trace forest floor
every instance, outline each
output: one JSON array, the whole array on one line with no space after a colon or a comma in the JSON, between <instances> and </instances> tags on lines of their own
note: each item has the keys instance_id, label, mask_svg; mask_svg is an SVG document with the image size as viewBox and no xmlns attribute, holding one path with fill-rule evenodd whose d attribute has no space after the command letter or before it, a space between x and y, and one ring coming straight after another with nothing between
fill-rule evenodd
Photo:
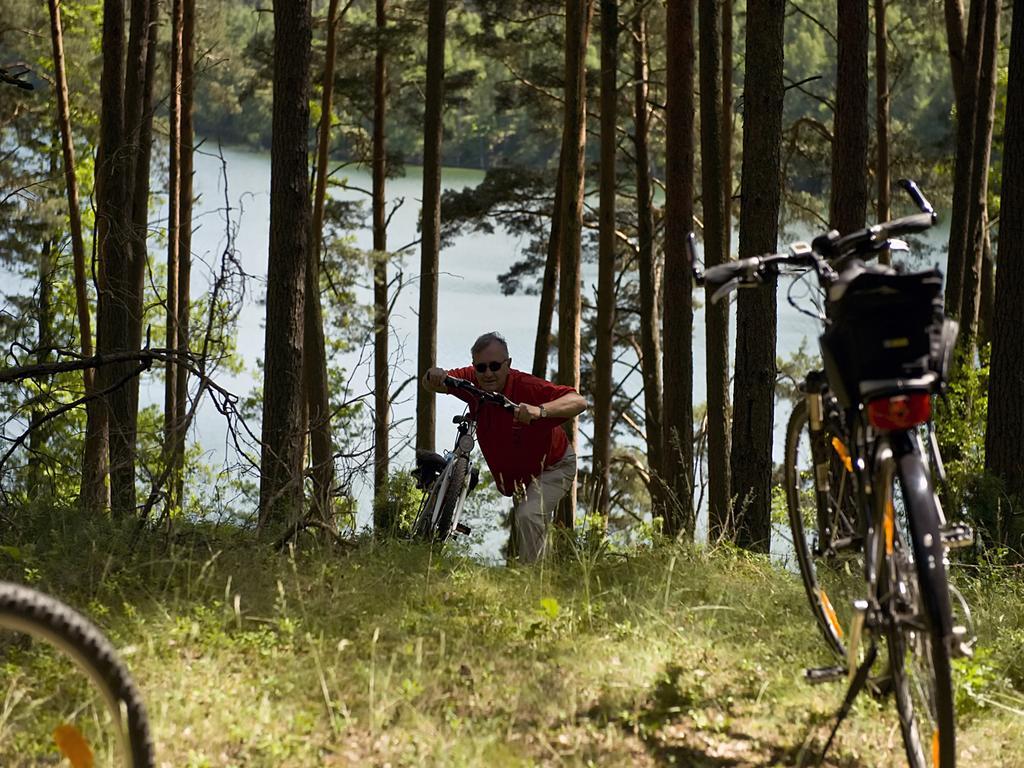
<instances>
[{"instance_id":1,"label":"forest floor","mask_svg":"<svg viewBox=\"0 0 1024 768\"><path fill-rule=\"evenodd\" d=\"M577 551L539 567L500 568L421 545L365 541L344 551L313 542L281 555L254 543L248 533L188 531L145 541L128 554L109 536L63 533L60 523L31 543L0 548L0 578L33 582L89 614L112 637L145 694L160 766L663 766L897 766L906 764L893 701L861 696L823 764L818 757L846 688L840 683L811 687L802 681L803 669L830 663L796 576L761 558L724 548L705 550L669 545L623 553ZM957 663L958 753L964 766L1024 766L1024 580L1003 570L957 568L957 582L975 611L979 641L975 658ZM58 690L66 673L42 648L0 639L0 766L58 764L43 754L55 719L64 718L60 694L31 705L24 694L30 685Z\"/></svg>"}]
</instances>

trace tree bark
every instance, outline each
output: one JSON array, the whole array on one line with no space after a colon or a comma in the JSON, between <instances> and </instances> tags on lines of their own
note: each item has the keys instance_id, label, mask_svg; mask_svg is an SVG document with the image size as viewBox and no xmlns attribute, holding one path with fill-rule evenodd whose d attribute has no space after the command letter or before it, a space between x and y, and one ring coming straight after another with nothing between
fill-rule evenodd
<instances>
[{"instance_id":1,"label":"tree bark","mask_svg":"<svg viewBox=\"0 0 1024 768\"><path fill-rule=\"evenodd\" d=\"M390 409L388 344L389 324L387 274L387 250L385 198L386 168L386 142L385 135L386 101L388 92L386 58L383 40L387 22L387 0L376 0L376 27L378 35L375 63L372 165L372 217L374 264L373 276L374 294L374 311L375 447L374 474L375 498L380 498L385 491L388 473ZM374 528L380 532L390 528L390 521L380 516L384 505L375 505Z\"/></svg>"},{"instance_id":2,"label":"tree bark","mask_svg":"<svg viewBox=\"0 0 1024 768\"><path fill-rule=\"evenodd\" d=\"M581 237L583 206L586 129L586 75L585 62L592 5L588 0L566 0L565 129L572 143L563 168L562 256L559 274L559 314L558 383L580 389L580 365ZM556 523L571 530L575 521L576 489L575 483L556 512ZM572 451L577 451L578 423L574 418L564 424Z\"/></svg>"},{"instance_id":3,"label":"tree bark","mask_svg":"<svg viewBox=\"0 0 1024 768\"><path fill-rule=\"evenodd\" d=\"M440 237L441 152L443 135L443 115L445 47L447 0L429 0L428 7L427 50L424 137L423 199L419 310L419 342L417 371L421 372L436 364L437 341L438 284ZM434 450L436 424L435 394L420 386L417 392L417 429L416 448Z\"/></svg>"},{"instance_id":4,"label":"tree bark","mask_svg":"<svg viewBox=\"0 0 1024 768\"><path fill-rule=\"evenodd\" d=\"M945 311L959 320L961 308L970 237L970 206L972 198L971 185L976 123L976 112L981 64L981 47L984 34L986 12L990 0L972 0L960 79L960 93L957 103L957 138L952 207L951 211L945 298Z\"/></svg>"},{"instance_id":5,"label":"tree bark","mask_svg":"<svg viewBox=\"0 0 1024 768\"><path fill-rule=\"evenodd\" d=\"M176 350L178 338L178 303L180 195L181 165L180 159L181 145L182 38L183 28L184 0L174 0L171 13L171 51L170 70L171 84L168 102L169 119L168 126L169 135L167 248L166 347L170 350ZM173 448L176 444L177 392L177 363L172 359L167 362L165 368L164 415L164 436L168 461L174 462ZM174 493L174 473L172 469L170 484L171 496L167 503L172 510L175 506Z\"/></svg>"},{"instance_id":6,"label":"tree bark","mask_svg":"<svg viewBox=\"0 0 1024 768\"><path fill-rule=\"evenodd\" d=\"M562 255L564 179L566 157L571 150L571 144L563 124L562 136L551 219L551 227L548 241L544 275L542 279L537 331L535 341L532 374L540 378L547 378L547 370L551 336L552 321L558 293L558 279Z\"/></svg>"},{"instance_id":7,"label":"tree bark","mask_svg":"<svg viewBox=\"0 0 1024 768\"><path fill-rule=\"evenodd\" d=\"M693 367L692 346L693 320L692 275L687 240L693 218L694 198L694 0L667 0L666 12L667 64L666 74L665 177L666 187L664 292L671 299L664 304L664 348L672 351L663 358L663 387L673 395L664 402L664 476L670 501L663 520L662 530L666 536L681 535L692 540L695 528L693 501Z\"/></svg>"},{"instance_id":8,"label":"tree bark","mask_svg":"<svg viewBox=\"0 0 1024 768\"><path fill-rule=\"evenodd\" d=\"M322 308L320 298L320 268L323 221L327 182L329 145L333 112L332 103L336 54L337 0L330 0L327 15L327 35L322 87L315 188L305 284L303 373L310 442L314 511L321 520L331 520L331 493L334 482L334 462L327 366Z\"/></svg>"},{"instance_id":9,"label":"tree bark","mask_svg":"<svg viewBox=\"0 0 1024 768\"><path fill-rule=\"evenodd\" d=\"M307 172L307 138L309 127L309 76L311 52L311 21L309 0L274 0L273 101L270 234L267 286L259 527L269 534L294 522L301 512L303 445L302 404L303 322L305 277L310 220L310 201Z\"/></svg>"},{"instance_id":10,"label":"tree bark","mask_svg":"<svg viewBox=\"0 0 1024 768\"><path fill-rule=\"evenodd\" d=\"M1024 497L1024 454L1020 449L1020 436L1024 431L1024 402L1019 394L1024 390L1024 328L1019 319L1020 306L1024 306L1024 16L1012 14L1004 136L998 264L993 325L986 440L986 469L1002 481L1008 499L999 512L993 510L987 522L991 532L1019 558L1024 550L1024 522L1020 516L1009 513L1019 509Z\"/></svg>"},{"instance_id":11,"label":"tree bark","mask_svg":"<svg viewBox=\"0 0 1024 768\"><path fill-rule=\"evenodd\" d=\"M49 362L54 345L53 334L53 240L48 237L40 245L38 268L37 333L37 351L35 356L37 364L44 365ZM27 490L30 499L38 499L47 495L42 487L42 483L44 471L42 458L48 439L48 431L44 421L46 412L39 401L44 396L40 393L34 396L34 402L30 415L30 428L27 465ZM56 159L51 152L51 175L55 172Z\"/></svg>"},{"instance_id":12,"label":"tree bark","mask_svg":"<svg viewBox=\"0 0 1024 768\"><path fill-rule=\"evenodd\" d=\"M601 516L602 524L606 526L610 493L610 479L613 333L615 325L616 226L617 156L617 131L618 0L601 0L600 138L599 219L599 254L596 331L596 350L594 368L594 427L592 473L593 483L592 507Z\"/></svg>"},{"instance_id":13,"label":"tree bark","mask_svg":"<svg viewBox=\"0 0 1024 768\"><path fill-rule=\"evenodd\" d=\"M632 20L634 63L634 155L637 202L637 242L639 285L641 369L643 381L647 462L652 476L660 479L651 486L652 515L664 517L666 513L665 470L663 456L663 410L662 359L660 339L660 313L658 303L658 278L654 252L654 220L648 147L648 92L649 72L646 9L637 8Z\"/></svg>"},{"instance_id":14,"label":"tree bark","mask_svg":"<svg viewBox=\"0 0 1024 768\"><path fill-rule=\"evenodd\" d=\"M733 22L732 18L733 6L732 0L722 0L721 17L722 45L722 96L721 119L722 156L723 226L723 252L728 259L731 253L731 226L733 182L732 169L732 145L734 129L732 94L733 80Z\"/></svg>"},{"instance_id":15,"label":"tree bark","mask_svg":"<svg viewBox=\"0 0 1024 768\"><path fill-rule=\"evenodd\" d=\"M875 28L876 135L877 157L876 161L877 205L876 217L878 222L888 221L890 217L890 186L889 133L890 97L888 83L886 5L885 0L874 0ZM881 264L891 264L891 254L886 249L879 257Z\"/></svg>"},{"instance_id":16,"label":"tree bark","mask_svg":"<svg viewBox=\"0 0 1024 768\"><path fill-rule=\"evenodd\" d=\"M721 130L722 81L720 0L699 0L701 168L704 221L704 257L706 267L721 264L728 260L724 237L727 226L724 208L726 194L722 187L723 136ZM713 289L706 290L706 379L707 385L709 540L716 540L726 532L729 513L729 444L728 440L729 404L729 306L727 302L713 304L710 300Z\"/></svg>"},{"instance_id":17,"label":"tree bark","mask_svg":"<svg viewBox=\"0 0 1024 768\"><path fill-rule=\"evenodd\" d=\"M844 235L865 225L868 197L867 183L868 127L868 50L869 42L868 5L857 0L838 0L836 105L834 119L832 150L832 181L830 203L830 226Z\"/></svg>"},{"instance_id":18,"label":"tree bark","mask_svg":"<svg viewBox=\"0 0 1024 768\"><path fill-rule=\"evenodd\" d=\"M976 341L979 312L982 264L987 220L988 172L995 112L997 56L999 33L1000 0L989 0L985 15L985 27L975 106L974 146L972 150L968 234L965 269L960 311L960 342L964 349L972 350Z\"/></svg>"},{"instance_id":19,"label":"tree bark","mask_svg":"<svg viewBox=\"0 0 1024 768\"><path fill-rule=\"evenodd\" d=\"M76 163L70 116L69 96L64 57L60 0L49 0L49 6L57 101L57 121L61 135L63 166L68 204L76 302L76 310L82 356L86 358L93 356L93 346L86 272L86 260L82 230L79 193L75 171ZM82 461L82 480L80 490L80 498L86 510L96 513L110 505L105 479L107 472L107 443L104 410L97 401L91 399L87 405L87 429ZM94 370L83 368L83 385L87 395L94 391Z\"/></svg>"},{"instance_id":20,"label":"tree bark","mask_svg":"<svg viewBox=\"0 0 1024 768\"><path fill-rule=\"evenodd\" d=\"M947 42L951 68L951 78L954 91L955 103L959 111L962 91L965 47L964 18L964 10L962 0L944 0L944 11L947 34Z\"/></svg>"},{"instance_id":21,"label":"tree bark","mask_svg":"<svg viewBox=\"0 0 1024 768\"><path fill-rule=\"evenodd\" d=\"M737 327L731 467L732 495L737 504L735 514L737 542L741 547L766 552L770 547L771 491L777 309L775 285L757 290L741 291L737 299ZM742 182L739 245L740 259L776 249L781 196L780 153L782 133L784 0L749 0L747 10L746 67L744 106Z\"/></svg>"}]
</instances>

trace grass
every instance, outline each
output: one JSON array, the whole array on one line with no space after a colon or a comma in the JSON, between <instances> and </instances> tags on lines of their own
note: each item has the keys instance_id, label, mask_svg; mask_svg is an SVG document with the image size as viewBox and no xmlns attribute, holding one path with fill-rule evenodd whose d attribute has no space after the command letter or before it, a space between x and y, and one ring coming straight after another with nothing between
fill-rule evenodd
<instances>
[{"instance_id":1,"label":"grass","mask_svg":"<svg viewBox=\"0 0 1024 768\"><path fill-rule=\"evenodd\" d=\"M829 663L796 577L755 556L726 549L708 551L670 545L623 554L589 550L539 568L498 568L415 544L365 541L345 552L310 542L285 554L272 553L239 532L184 531L172 540L146 539L130 556L110 531L83 531L64 521L0 562L0 576L32 580L92 616L121 649L147 699L161 766L443 765L448 766L609 765L765 766L814 764L844 690L841 686L809 687L802 680L803 668ZM978 654L958 671L961 763L974 766L1024 765L1024 676L1018 654L1024 635L1024 587L1020 578L990 571L960 573L959 584L973 607L979 638ZM841 730L826 766L905 765L893 701L863 698ZM0 708L0 765L35 764L32 740L45 742L52 725L40 725L60 703L52 699L29 711L25 700L12 706L5 737ZM0 699L33 680L43 689L62 685L63 669L40 648L13 648L0 681Z\"/></svg>"}]
</instances>

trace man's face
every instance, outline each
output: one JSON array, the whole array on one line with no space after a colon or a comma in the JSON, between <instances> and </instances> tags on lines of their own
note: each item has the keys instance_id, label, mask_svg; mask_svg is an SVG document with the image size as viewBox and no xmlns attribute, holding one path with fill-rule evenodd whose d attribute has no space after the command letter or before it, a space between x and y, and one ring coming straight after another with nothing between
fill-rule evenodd
<instances>
[{"instance_id":1,"label":"man's face","mask_svg":"<svg viewBox=\"0 0 1024 768\"><path fill-rule=\"evenodd\" d=\"M487 391L498 392L503 390L509 374L510 359L504 346L497 342L493 342L486 347L473 355L473 363L476 370L476 377L481 388ZM480 371L482 365L484 370Z\"/></svg>"}]
</instances>

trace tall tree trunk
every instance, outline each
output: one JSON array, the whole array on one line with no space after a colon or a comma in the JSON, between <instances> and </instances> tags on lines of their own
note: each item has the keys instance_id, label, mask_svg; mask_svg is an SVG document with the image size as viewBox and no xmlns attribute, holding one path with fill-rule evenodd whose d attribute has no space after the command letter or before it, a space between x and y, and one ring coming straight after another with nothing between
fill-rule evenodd
<instances>
[{"instance_id":1,"label":"tall tree trunk","mask_svg":"<svg viewBox=\"0 0 1024 768\"><path fill-rule=\"evenodd\" d=\"M962 88L965 49L964 10L962 0L944 0L944 7L947 35L947 42L951 68L951 78L954 91L955 103L959 112Z\"/></svg>"},{"instance_id":2,"label":"tall tree trunk","mask_svg":"<svg viewBox=\"0 0 1024 768\"><path fill-rule=\"evenodd\" d=\"M556 303L558 288L558 280L562 255L564 180L566 158L572 146L563 124L558 168L556 180L544 274L542 280L537 329L533 359L532 374L540 378L546 378L550 347L552 320Z\"/></svg>"},{"instance_id":3,"label":"tall tree trunk","mask_svg":"<svg viewBox=\"0 0 1024 768\"><path fill-rule=\"evenodd\" d=\"M190 326L190 289L194 148L193 111L195 83L194 72L195 0L184 0L182 52L180 162L178 250L177 349L182 353L189 352ZM177 411L174 452L174 497L180 505L184 504L184 462L186 435L185 430L188 406L188 370L180 366L177 370L175 405Z\"/></svg>"},{"instance_id":4,"label":"tall tree trunk","mask_svg":"<svg viewBox=\"0 0 1024 768\"><path fill-rule=\"evenodd\" d=\"M390 406L388 344L389 325L388 306L386 218L385 203L386 156L385 131L387 84L386 56L383 41L387 20L386 0L376 0L376 27L378 35L375 64L372 166L372 205L374 265L373 279L374 291L375 364L374 368L375 390L375 449L374 478L375 498L380 498L385 490L388 472ZM379 532L389 528L391 523L375 512L374 526ZM383 505L377 505L374 510L383 510Z\"/></svg>"},{"instance_id":5,"label":"tall tree trunk","mask_svg":"<svg viewBox=\"0 0 1024 768\"><path fill-rule=\"evenodd\" d=\"M274 33L273 100L270 233L267 285L259 527L265 531L292 523L301 511L303 446L302 403L303 324L305 276L310 219L310 201L307 172L307 139L309 127L309 77L311 53L311 20L309 0L274 0L275 28Z\"/></svg>"},{"instance_id":6,"label":"tall tree trunk","mask_svg":"<svg viewBox=\"0 0 1024 768\"><path fill-rule=\"evenodd\" d=\"M618 13L618 0L602 0L600 8L601 36L600 104L599 251L596 345L594 369L594 426L592 471L593 483L593 509L601 516L602 524L606 526L608 512L610 481L613 332L615 325L615 297L614 286L616 270L617 113Z\"/></svg>"},{"instance_id":7,"label":"tall tree trunk","mask_svg":"<svg viewBox=\"0 0 1024 768\"><path fill-rule=\"evenodd\" d=\"M830 225L844 235L865 225L868 200L867 179L868 161L868 51L869 41L868 4L855 0L838 0L836 101L832 148L832 182L830 202Z\"/></svg>"},{"instance_id":8,"label":"tall tree trunk","mask_svg":"<svg viewBox=\"0 0 1024 768\"><path fill-rule=\"evenodd\" d=\"M1020 308L1024 305L1024 15L1012 14L1006 104L1002 174L999 250L993 328L986 438L986 469L1002 481L1008 500L999 512L993 510L987 522L991 533L1020 558L1024 548L1024 519L1016 512L1024 500L1024 454L1020 449L1020 435L1024 433L1024 402L1020 395L1024 385L1024 328L1019 319Z\"/></svg>"},{"instance_id":9,"label":"tall tree trunk","mask_svg":"<svg viewBox=\"0 0 1024 768\"><path fill-rule=\"evenodd\" d=\"M437 340L438 281L440 241L441 152L443 132L444 65L447 0L429 0L428 9L427 51L425 107L422 229L420 274L418 371L421 372L436 364ZM416 448L433 450L435 441L435 395L421 386L417 393L417 429Z\"/></svg>"},{"instance_id":10,"label":"tall tree trunk","mask_svg":"<svg viewBox=\"0 0 1024 768\"><path fill-rule=\"evenodd\" d=\"M988 174L995 111L997 52L999 43L1000 0L989 0L985 15L985 24L981 63L976 95L973 157L971 163L971 183L967 247L960 312L961 333L960 340L964 348L972 351L976 340L979 311L982 265L987 218Z\"/></svg>"},{"instance_id":11,"label":"tall tree trunk","mask_svg":"<svg viewBox=\"0 0 1024 768\"><path fill-rule=\"evenodd\" d=\"M877 156L876 165L877 195L877 206L876 217L879 223L890 219L890 183L889 138L889 109L890 97L888 84L886 14L886 0L874 0L875 29L876 133ZM879 256L882 264L891 264L891 255L887 249Z\"/></svg>"},{"instance_id":12,"label":"tall tree trunk","mask_svg":"<svg viewBox=\"0 0 1024 768\"><path fill-rule=\"evenodd\" d=\"M976 123L976 109L978 102L978 87L981 65L981 47L984 34L986 12L990 0L972 0L960 79L960 93L957 103L957 131L953 194L950 223L945 298L945 308L947 313L959 319L960 314L970 238L970 206L972 198L971 185Z\"/></svg>"},{"instance_id":13,"label":"tall tree trunk","mask_svg":"<svg viewBox=\"0 0 1024 768\"><path fill-rule=\"evenodd\" d=\"M57 121L61 134L63 165L68 203L77 316L82 357L91 357L93 353L91 319L87 289L86 262L82 229L78 187L75 172L76 163L70 118L69 94L64 59L62 25L59 0L49 0L51 35L55 73L57 80ZM96 400L87 403L87 430L82 462L83 466L80 498L85 509L95 513L109 506L109 496L105 479L107 474L107 438L105 411ZM83 385L87 394L94 390L94 370L86 367L83 371Z\"/></svg>"},{"instance_id":14,"label":"tall tree trunk","mask_svg":"<svg viewBox=\"0 0 1024 768\"><path fill-rule=\"evenodd\" d=\"M304 321L304 381L309 425L314 509L318 516L325 521L330 521L330 497L334 479L334 464L327 367L322 308L320 298L320 270L322 231L326 193L330 136L333 113L332 103L336 54L337 0L330 0L327 15L327 36L322 88L315 188L306 277Z\"/></svg>"},{"instance_id":15,"label":"tall tree trunk","mask_svg":"<svg viewBox=\"0 0 1024 768\"><path fill-rule=\"evenodd\" d=\"M565 118L566 134L573 140L563 170L562 256L559 275L559 318L558 383L580 389L581 236L583 208L586 129L586 54L592 5L588 0L566 0ZM556 523L571 530L575 519L576 489L574 484L564 503L556 510ZM577 451L578 423L573 418L565 424L571 450Z\"/></svg>"},{"instance_id":16,"label":"tall tree trunk","mask_svg":"<svg viewBox=\"0 0 1024 768\"><path fill-rule=\"evenodd\" d=\"M693 319L692 274L687 240L693 218L694 198L693 182L694 168L694 0L666 0L667 68L666 73L665 154L666 169L664 295L671 299L664 302L664 348L672 351L663 358L663 389L673 395L664 401L664 476L670 500L664 516L662 529L666 536L682 535L692 540L695 528L695 513L693 505Z\"/></svg>"},{"instance_id":17,"label":"tall tree trunk","mask_svg":"<svg viewBox=\"0 0 1024 768\"><path fill-rule=\"evenodd\" d=\"M169 117L168 210L167 235L166 347L170 350L177 350L178 336L178 304L180 200L181 164L180 160L181 144L182 39L183 31L184 0L174 0L171 13L171 58L170 65L171 85L168 103ZM164 437L168 462L175 462L173 451L176 442L177 409L176 405L178 364L171 358L165 365L164 418ZM172 510L178 500L174 497L175 479L172 469L169 485L171 492L168 504Z\"/></svg>"},{"instance_id":18,"label":"tall tree trunk","mask_svg":"<svg viewBox=\"0 0 1024 768\"><path fill-rule=\"evenodd\" d=\"M721 17L722 49L722 95L721 118L722 153L722 187L724 204L723 223L723 253L727 259L731 253L731 225L733 184L732 171L732 145L734 130L732 95L733 79L733 22L732 18L733 6L732 0L722 0Z\"/></svg>"},{"instance_id":19,"label":"tall tree trunk","mask_svg":"<svg viewBox=\"0 0 1024 768\"><path fill-rule=\"evenodd\" d=\"M737 327L731 467L732 495L736 500L737 544L756 551L768 551L770 544L772 459L777 317L777 300L775 286L740 292L737 299ZM739 242L739 257L744 258L776 249L781 195L780 150L782 133L784 0L748 0L744 100L742 183Z\"/></svg>"},{"instance_id":20,"label":"tall tree trunk","mask_svg":"<svg viewBox=\"0 0 1024 768\"><path fill-rule=\"evenodd\" d=\"M41 365L49 362L54 345L53 340L53 241L48 237L40 245L38 268L37 339L36 363ZM43 421L46 412L41 401L44 393L40 392L35 397L30 416L29 453L27 463L27 489L30 499L36 499L49 494L42 489L43 474L42 454L45 450L49 431ZM51 153L51 176L55 174L56 157Z\"/></svg>"},{"instance_id":21,"label":"tall tree trunk","mask_svg":"<svg viewBox=\"0 0 1024 768\"><path fill-rule=\"evenodd\" d=\"M990 236L987 210L984 225L984 235L980 300L978 327L978 346L982 347L991 342L994 316L995 287L996 283L994 264L994 255Z\"/></svg>"},{"instance_id":22,"label":"tall tree trunk","mask_svg":"<svg viewBox=\"0 0 1024 768\"><path fill-rule=\"evenodd\" d=\"M663 393L661 364L660 317L658 302L658 278L654 250L654 222L648 144L648 92L649 72L646 9L640 6L632 18L634 73L634 155L637 201L637 242L639 285L641 370L643 380L647 460L651 475L657 480L650 485L653 516L666 515L665 470L663 456Z\"/></svg>"},{"instance_id":23,"label":"tall tree trunk","mask_svg":"<svg viewBox=\"0 0 1024 768\"><path fill-rule=\"evenodd\" d=\"M726 194L722 188L722 121L720 111L722 103L720 9L720 0L699 0L701 150L702 195L704 216L704 258L707 267L724 263L729 258L723 240L727 226L724 208ZM710 298L713 291L709 288L706 292L706 352L709 507L709 538L714 541L726 532L729 513L729 445L728 440L729 402L729 306L727 302L712 304Z\"/></svg>"}]
</instances>

